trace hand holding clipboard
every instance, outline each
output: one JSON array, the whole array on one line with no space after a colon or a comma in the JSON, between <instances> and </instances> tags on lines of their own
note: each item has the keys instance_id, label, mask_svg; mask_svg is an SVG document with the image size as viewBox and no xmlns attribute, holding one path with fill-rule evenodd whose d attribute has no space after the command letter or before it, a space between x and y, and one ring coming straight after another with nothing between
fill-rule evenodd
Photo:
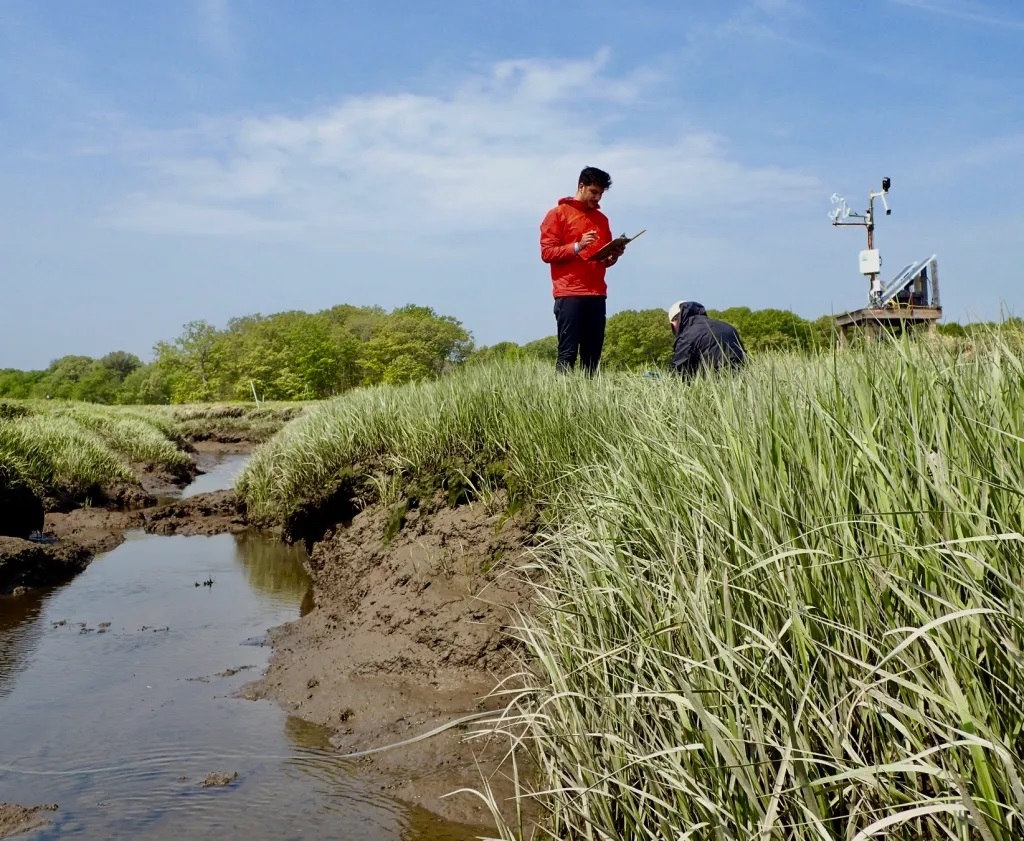
<instances>
[{"instance_id":1,"label":"hand holding clipboard","mask_svg":"<svg viewBox=\"0 0 1024 841\"><path fill-rule=\"evenodd\" d=\"M645 228L632 237L628 237L624 234L619 237L612 240L601 248L588 258L590 260L602 260L609 256L613 251L624 250L626 245L645 233Z\"/></svg>"}]
</instances>

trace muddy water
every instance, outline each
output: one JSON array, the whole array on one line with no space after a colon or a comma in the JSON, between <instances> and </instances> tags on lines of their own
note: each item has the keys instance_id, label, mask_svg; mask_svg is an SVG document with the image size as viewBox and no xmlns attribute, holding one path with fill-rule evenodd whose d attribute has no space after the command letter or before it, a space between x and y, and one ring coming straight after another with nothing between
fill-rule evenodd
<instances>
[{"instance_id":1,"label":"muddy water","mask_svg":"<svg viewBox=\"0 0 1024 841\"><path fill-rule=\"evenodd\" d=\"M271 651L263 643L267 629L293 619L310 607L310 584L303 569L301 550L251 535L199 537L152 536L131 532L121 546L98 559L69 585L0 602L0 801L26 804L59 803L50 825L31 838L134 839L221 838L270 839L331 838L418 841L474 838L476 834L390 800L359 777L353 764L334 760L325 733L290 716L272 703L243 700L232 695L265 667ZM242 462L232 458L214 475L206 474L204 491L227 486ZM228 786L203 786L210 774L228 775Z\"/></svg>"}]
</instances>

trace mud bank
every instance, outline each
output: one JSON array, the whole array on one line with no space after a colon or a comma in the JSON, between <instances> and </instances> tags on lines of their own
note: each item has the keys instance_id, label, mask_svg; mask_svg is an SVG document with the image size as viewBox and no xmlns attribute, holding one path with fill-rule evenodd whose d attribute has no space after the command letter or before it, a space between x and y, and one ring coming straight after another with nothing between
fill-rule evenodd
<instances>
[{"instance_id":1,"label":"mud bank","mask_svg":"<svg viewBox=\"0 0 1024 841\"><path fill-rule=\"evenodd\" d=\"M141 516L141 525L147 533L166 535L178 534L185 535L209 535L225 533L236 533L247 530L249 526L245 518L245 504L231 491L216 491L202 494L178 502L173 502L151 511L144 512Z\"/></svg>"},{"instance_id":2,"label":"mud bank","mask_svg":"<svg viewBox=\"0 0 1024 841\"><path fill-rule=\"evenodd\" d=\"M389 541L384 538L394 514L378 505L357 513L349 526L331 529L312 546L309 565L314 582L315 608L304 617L272 632L273 656L265 676L243 688L247 697L275 699L294 715L332 730L331 744L342 754L363 751L409 739L476 712L503 708L503 698L491 695L500 682L511 688L521 665L519 647L509 632L517 609L527 610L532 586L519 571L534 531L528 523L504 517L478 502L440 510L425 516L416 510L407 513L403 529ZM383 789L398 798L455 821L493 827L492 817L481 800L468 792L446 796L460 788L480 789L483 773L507 817L514 814L508 763L509 739L473 737L480 725L473 721L409 745L353 760Z\"/></svg>"},{"instance_id":3,"label":"mud bank","mask_svg":"<svg viewBox=\"0 0 1024 841\"><path fill-rule=\"evenodd\" d=\"M18 595L27 589L58 584L71 578L87 566L93 555L86 547L75 544L50 545L17 538L0 536L0 595L11 593Z\"/></svg>"},{"instance_id":4,"label":"mud bank","mask_svg":"<svg viewBox=\"0 0 1024 841\"><path fill-rule=\"evenodd\" d=\"M45 813L55 811L58 807L51 805L29 807L19 806L14 804L0 803L0 838L5 838L23 833L46 826L50 823Z\"/></svg>"}]
</instances>

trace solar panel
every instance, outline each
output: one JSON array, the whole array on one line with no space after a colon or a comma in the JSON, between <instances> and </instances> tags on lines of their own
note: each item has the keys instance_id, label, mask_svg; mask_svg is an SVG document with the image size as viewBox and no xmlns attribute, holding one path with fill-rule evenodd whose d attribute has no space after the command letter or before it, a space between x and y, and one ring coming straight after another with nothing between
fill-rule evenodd
<instances>
[{"instance_id":1,"label":"solar panel","mask_svg":"<svg viewBox=\"0 0 1024 841\"><path fill-rule=\"evenodd\" d=\"M938 255L931 255L930 257L908 265L896 275L894 279L883 287L876 306L886 306L909 285L914 282L923 270L935 263Z\"/></svg>"}]
</instances>

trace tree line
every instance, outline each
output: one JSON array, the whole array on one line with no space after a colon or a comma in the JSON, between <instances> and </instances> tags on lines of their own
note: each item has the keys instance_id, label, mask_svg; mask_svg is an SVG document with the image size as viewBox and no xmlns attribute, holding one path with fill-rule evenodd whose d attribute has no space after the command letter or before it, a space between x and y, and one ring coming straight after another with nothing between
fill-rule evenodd
<instances>
[{"instance_id":1,"label":"tree line","mask_svg":"<svg viewBox=\"0 0 1024 841\"><path fill-rule=\"evenodd\" d=\"M257 314L231 319L222 330L205 321L188 322L176 339L155 344L153 361L147 363L125 351L113 351L98 359L70 354L55 360L45 370L27 371L0 368L0 397L79 400L115 404L184 403L257 399L283 401L326 398L360 386L401 383L439 376L452 367L498 359L535 359L554 362L558 346L554 335L521 345L509 341L476 349L471 335L455 317L441 315L428 307L410 304L387 312L383 308L342 305L314 313L291 311L264 316ZM664 309L625 310L608 317L602 367L607 370L664 370L670 363L673 341ZM809 321L788 310L738 307L708 313L736 325L749 351L800 351L829 346L836 340L831 316ZM938 325L939 334L967 339L974 330L995 328L991 323L963 325L952 323ZM1015 318L1000 326L1021 326Z\"/></svg>"},{"instance_id":2,"label":"tree line","mask_svg":"<svg viewBox=\"0 0 1024 841\"><path fill-rule=\"evenodd\" d=\"M0 397L82 400L101 403L181 403L242 400L295 400L324 398L360 386L401 383L434 376L464 362L474 347L469 333L454 317L439 315L428 307L410 305L385 312L382 308L342 305L314 313L291 311L264 316L257 314L231 319L222 330L205 321L190 321L176 339L156 343L153 362L144 363L135 355L118 350L98 359L69 355L53 361L47 369L39 371L0 370Z\"/></svg>"}]
</instances>

